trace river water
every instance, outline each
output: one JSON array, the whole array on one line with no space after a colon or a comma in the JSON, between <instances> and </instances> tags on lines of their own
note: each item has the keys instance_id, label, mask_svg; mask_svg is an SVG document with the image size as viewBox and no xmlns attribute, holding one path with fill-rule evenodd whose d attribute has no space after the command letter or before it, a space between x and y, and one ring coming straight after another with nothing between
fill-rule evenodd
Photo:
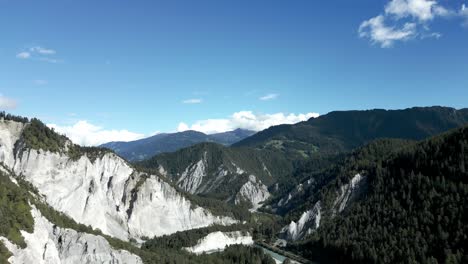
<instances>
[{"instance_id":1,"label":"river water","mask_svg":"<svg viewBox=\"0 0 468 264\"><path fill-rule=\"evenodd\" d=\"M274 259L277 264L280 264L284 262L284 261L287 257L284 256L270 250L261 246L257 245L256 246L260 248L264 251L264 253L269 255ZM291 259L291 263L296 264L300 263Z\"/></svg>"}]
</instances>

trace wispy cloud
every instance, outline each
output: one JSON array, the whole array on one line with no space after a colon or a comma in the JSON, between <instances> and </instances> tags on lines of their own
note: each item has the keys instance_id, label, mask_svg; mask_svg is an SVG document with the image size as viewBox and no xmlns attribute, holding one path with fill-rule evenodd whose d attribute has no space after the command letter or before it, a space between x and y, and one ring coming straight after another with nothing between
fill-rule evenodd
<instances>
[{"instance_id":1,"label":"wispy cloud","mask_svg":"<svg viewBox=\"0 0 468 264\"><path fill-rule=\"evenodd\" d=\"M259 100L266 101L273 100L277 98L278 98L279 94L271 93L272 94L268 94L259 98Z\"/></svg>"},{"instance_id":2,"label":"wispy cloud","mask_svg":"<svg viewBox=\"0 0 468 264\"><path fill-rule=\"evenodd\" d=\"M0 109L5 110L11 110L16 108L17 107L17 103L16 100L13 99L2 95L0 93Z\"/></svg>"},{"instance_id":3,"label":"wispy cloud","mask_svg":"<svg viewBox=\"0 0 468 264\"><path fill-rule=\"evenodd\" d=\"M463 4L459 12L460 16L462 17L464 21L463 22L463 26L468 27L468 6L467 8L465 4Z\"/></svg>"},{"instance_id":4,"label":"wispy cloud","mask_svg":"<svg viewBox=\"0 0 468 264\"><path fill-rule=\"evenodd\" d=\"M368 37L373 43L380 44L383 48L391 47L395 41L402 41L407 40L413 38L416 34L416 25L413 23L407 23L401 28L397 28L385 25L384 20L384 16L380 15L370 19L362 23L359 28L359 35L363 38Z\"/></svg>"},{"instance_id":5,"label":"wispy cloud","mask_svg":"<svg viewBox=\"0 0 468 264\"><path fill-rule=\"evenodd\" d=\"M462 17L463 5L461 11L457 11L441 5L435 0L391 0L385 5L383 13L362 22L359 27L358 31L359 37L369 39L373 44L377 44L384 48L392 47L395 42L402 41L413 39L441 38L442 34L438 32L432 32L429 24L438 18Z\"/></svg>"},{"instance_id":6,"label":"wispy cloud","mask_svg":"<svg viewBox=\"0 0 468 264\"><path fill-rule=\"evenodd\" d=\"M268 114L254 113L251 111L239 111L226 118L216 119L210 119L200 120L190 125L181 121L177 127L177 131L194 130L209 134L234 130L238 128L247 129L257 131L265 129L271 126L283 124L291 124L307 120L313 117L318 117L320 114L311 112L304 114L288 114L282 113Z\"/></svg>"},{"instance_id":7,"label":"wispy cloud","mask_svg":"<svg viewBox=\"0 0 468 264\"><path fill-rule=\"evenodd\" d=\"M44 55L49 55L56 54L56 51L52 49L49 49L38 46L34 47L33 47L29 49L32 52L38 53Z\"/></svg>"},{"instance_id":8,"label":"wispy cloud","mask_svg":"<svg viewBox=\"0 0 468 264\"><path fill-rule=\"evenodd\" d=\"M31 53L27 52L21 52L17 54L16 57L20 59L27 59L31 57Z\"/></svg>"},{"instance_id":9,"label":"wispy cloud","mask_svg":"<svg viewBox=\"0 0 468 264\"><path fill-rule=\"evenodd\" d=\"M192 99L187 99L182 101L183 104L199 104L203 102L203 99L197 98L190 98Z\"/></svg>"},{"instance_id":10,"label":"wispy cloud","mask_svg":"<svg viewBox=\"0 0 468 264\"><path fill-rule=\"evenodd\" d=\"M17 58L22 59L30 59L47 62L50 63L60 63L64 61L52 57L50 56L54 56L57 52L55 50L39 46L35 46L21 52L16 55Z\"/></svg>"}]
</instances>

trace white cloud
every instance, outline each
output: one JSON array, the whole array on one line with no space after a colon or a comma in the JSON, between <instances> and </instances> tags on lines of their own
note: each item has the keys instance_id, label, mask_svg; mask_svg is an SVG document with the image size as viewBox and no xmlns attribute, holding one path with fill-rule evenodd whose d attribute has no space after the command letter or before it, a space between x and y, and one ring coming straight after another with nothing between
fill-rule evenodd
<instances>
[{"instance_id":1,"label":"white cloud","mask_svg":"<svg viewBox=\"0 0 468 264\"><path fill-rule=\"evenodd\" d=\"M190 99L187 99L182 101L183 104L198 104L203 102L203 100L198 98L194 98Z\"/></svg>"},{"instance_id":2,"label":"white cloud","mask_svg":"<svg viewBox=\"0 0 468 264\"><path fill-rule=\"evenodd\" d=\"M154 136L162 133L158 130L157 131L153 131L153 132L148 135L150 136Z\"/></svg>"},{"instance_id":3,"label":"white cloud","mask_svg":"<svg viewBox=\"0 0 468 264\"><path fill-rule=\"evenodd\" d=\"M445 12L445 8L438 6L436 1L424 0L392 0L386 5L385 9L385 13L389 14L394 15L398 18L402 18L406 17L411 16L421 21L432 20L436 14Z\"/></svg>"},{"instance_id":4,"label":"white cloud","mask_svg":"<svg viewBox=\"0 0 468 264\"><path fill-rule=\"evenodd\" d=\"M416 25L413 23L407 23L400 28L391 27L384 24L384 16L380 15L370 19L362 23L359 28L359 35L364 38L366 37L370 39L373 43L377 43L381 45L381 47L391 47L395 41L402 40L407 40L415 37L416 33Z\"/></svg>"},{"instance_id":5,"label":"white cloud","mask_svg":"<svg viewBox=\"0 0 468 264\"><path fill-rule=\"evenodd\" d=\"M6 97L0 94L0 109L3 110L8 110L15 109L17 105L17 101L11 98Z\"/></svg>"},{"instance_id":6,"label":"white cloud","mask_svg":"<svg viewBox=\"0 0 468 264\"><path fill-rule=\"evenodd\" d=\"M464 20L463 25L467 27L468 27L468 9L465 4L463 4L459 12L460 15L463 19Z\"/></svg>"},{"instance_id":7,"label":"white cloud","mask_svg":"<svg viewBox=\"0 0 468 264\"><path fill-rule=\"evenodd\" d=\"M259 98L259 100L265 101L277 99L276 98L280 95L276 94L275 94L271 93L273 94L268 94Z\"/></svg>"},{"instance_id":8,"label":"white cloud","mask_svg":"<svg viewBox=\"0 0 468 264\"><path fill-rule=\"evenodd\" d=\"M20 59L27 59L31 57L31 54L28 52L21 52L17 54L16 57Z\"/></svg>"},{"instance_id":9,"label":"white cloud","mask_svg":"<svg viewBox=\"0 0 468 264\"><path fill-rule=\"evenodd\" d=\"M197 121L191 125L181 122L177 128L178 132L190 130L198 131L209 134L234 130L240 128L258 131L265 129L271 126L282 124L291 124L307 120L320 115L316 113L296 114L286 114L282 113L270 114L256 114L251 111L241 111L233 114L227 118L221 119L209 119ZM86 120L79 120L73 124L69 125L46 124L57 132L65 135L77 144L87 146L94 146L113 141L131 141L140 139L148 136L152 136L160 133L160 131L155 131L148 135L133 132L126 130L110 130L90 123ZM3 102L4 97L0 96L0 106L3 106Z\"/></svg>"},{"instance_id":10,"label":"white cloud","mask_svg":"<svg viewBox=\"0 0 468 264\"><path fill-rule=\"evenodd\" d=\"M441 5L435 0L391 0L384 6L384 13L374 17L361 23L358 31L360 38L367 38L373 43L380 44L381 47L391 47L396 41L404 41L415 38L423 39L432 38L439 39L443 34L436 32L431 32L429 23L437 18L458 17L463 16L461 11L459 12Z\"/></svg>"},{"instance_id":11,"label":"white cloud","mask_svg":"<svg viewBox=\"0 0 468 264\"><path fill-rule=\"evenodd\" d=\"M94 125L85 120L81 120L70 126L62 126L54 124L48 124L48 126L52 128L56 131L69 137L74 143L87 146L94 146L113 141L131 141L143 138L145 135L143 134L131 132L127 130L107 130L99 126Z\"/></svg>"},{"instance_id":12,"label":"white cloud","mask_svg":"<svg viewBox=\"0 0 468 264\"><path fill-rule=\"evenodd\" d=\"M180 122L177 128L177 131L180 132L190 130L189 126L185 123L184 122Z\"/></svg>"},{"instance_id":13,"label":"white cloud","mask_svg":"<svg viewBox=\"0 0 468 264\"><path fill-rule=\"evenodd\" d=\"M239 128L257 131L263 130L269 127L282 124L291 124L307 120L313 117L319 116L319 113L293 114L276 113L274 114L256 114L251 111L241 111L233 114L230 117L222 119L212 119L200 120L191 125L181 122L178 126L177 131L194 130L209 134L230 131Z\"/></svg>"},{"instance_id":14,"label":"white cloud","mask_svg":"<svg viewBox=\"0 0 468 264\"><path fill-rule=\"evenodd\" d=\"M38 53L44 55L49 55L56 54L56 51L52 49L49 49L38 46L30 48L30 51L33 52Z\"/></svg>"},{"instance_id":15,"label":"white cloud","mask_svg":"<svg viewBox=\"0 0 468 264\"><path fill-rule=\"evenodd\" d=\"M437 32L432 32L428 34L422 34L421 37L420 35L421 39L429 38L433 38L438 39L442 37L442 34Z\"/></svg>"}]
</instances>

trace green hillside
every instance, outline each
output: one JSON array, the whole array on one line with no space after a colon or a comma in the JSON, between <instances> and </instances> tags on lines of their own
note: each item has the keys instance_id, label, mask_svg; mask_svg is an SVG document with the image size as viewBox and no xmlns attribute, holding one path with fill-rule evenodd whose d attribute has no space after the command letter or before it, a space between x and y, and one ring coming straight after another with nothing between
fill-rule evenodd
<instances>
[{"instance_id":1,"label":"green hillside","mask_svg":"<svg viewBox=\"0 0 468 264\"><path fill-rule=\"evenodd\" d=\"M468 109L457 110L453 108L443 107L417 107L401 110L384 110L378 109L362 111L337 111L293 125L284 125L269 128L233 145L236 146L248 146L263 149L278 149L290 155L309 157L315 153L326 154L334 154L351 150L379 138L397 138L419 140L441 133L468 123Z\"/></svg>"},{"instance_id":2,"label":"green hillside","mask_svg":"<svg viewBox=\"0 0 468 264\"><path fill-rule=\"evenodd\" d=\"M468 127L463 128L416 144L408 144L396 147L395 152L379 151L388 147L381 143L376 143L372 146L377 152L371 155L358 155L348 161L348 167L358 171L365 171L368 178L368 191L343 214L323 221L323 225L312 236L308 241L291 246L291 248L310 258L328 262L351 263L466 263L468 259L468 225L468 172L466 168L468 161ZM353 174L348 170L347 176L339 176L326 187L321 189L319 197L326 202L336 195L334 190Z\"/></svg>"},{"instance_id":3,"label":"green hillside","mask_svg":"<svg viewBox=\"0 0 468 264\"><path fill-rule=\"evenodd\" d=\"M136 164L147 169L157 170L161 165L167 172L167 177L176 182L187 168L201 160L206 162L204 182L202 184L208 183L218 176L221 168L228 172L226 184L221 184L215 188L208 191L199 193L205 196L221 199L226 199L238 191L241 186L248 180L248 175L254 175L269 187L281 177L286 177L292 169L292 163L277 151L263 150L259 150L251 148L237 147L228 147L214 143L201 143L188 148L183 149L173 153L166 153L158 155L148 160Z\"/></svg>"}]
</instances>

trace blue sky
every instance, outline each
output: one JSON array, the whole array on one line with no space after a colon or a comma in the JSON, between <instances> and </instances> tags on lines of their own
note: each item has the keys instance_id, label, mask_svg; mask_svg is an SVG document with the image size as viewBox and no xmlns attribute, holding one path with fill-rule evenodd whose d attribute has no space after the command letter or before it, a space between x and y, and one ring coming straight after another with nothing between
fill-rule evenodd
<instances>
[{"instance_id":1,"label":"blue sky","mask_svg":"<svg viewBox=\"0 0 468 264\"><path fill-rule=\"evenodd\" d=\"M190 128L211 132L239 126L260 129L279 122L293 122L309 117L314 113L323 114L333 110L381 108L402 108L414 106L443 105L459 108L468 106L468 9L463 8L465 1L395 0L318 1L177 1L64 0L52 1L0 0L0 107L9 112L30 117L37 116L67 134L77 130L76 142L94 145L108 138L131 139L156 132L166 132Z\"/></svg>"}]
</instances>

